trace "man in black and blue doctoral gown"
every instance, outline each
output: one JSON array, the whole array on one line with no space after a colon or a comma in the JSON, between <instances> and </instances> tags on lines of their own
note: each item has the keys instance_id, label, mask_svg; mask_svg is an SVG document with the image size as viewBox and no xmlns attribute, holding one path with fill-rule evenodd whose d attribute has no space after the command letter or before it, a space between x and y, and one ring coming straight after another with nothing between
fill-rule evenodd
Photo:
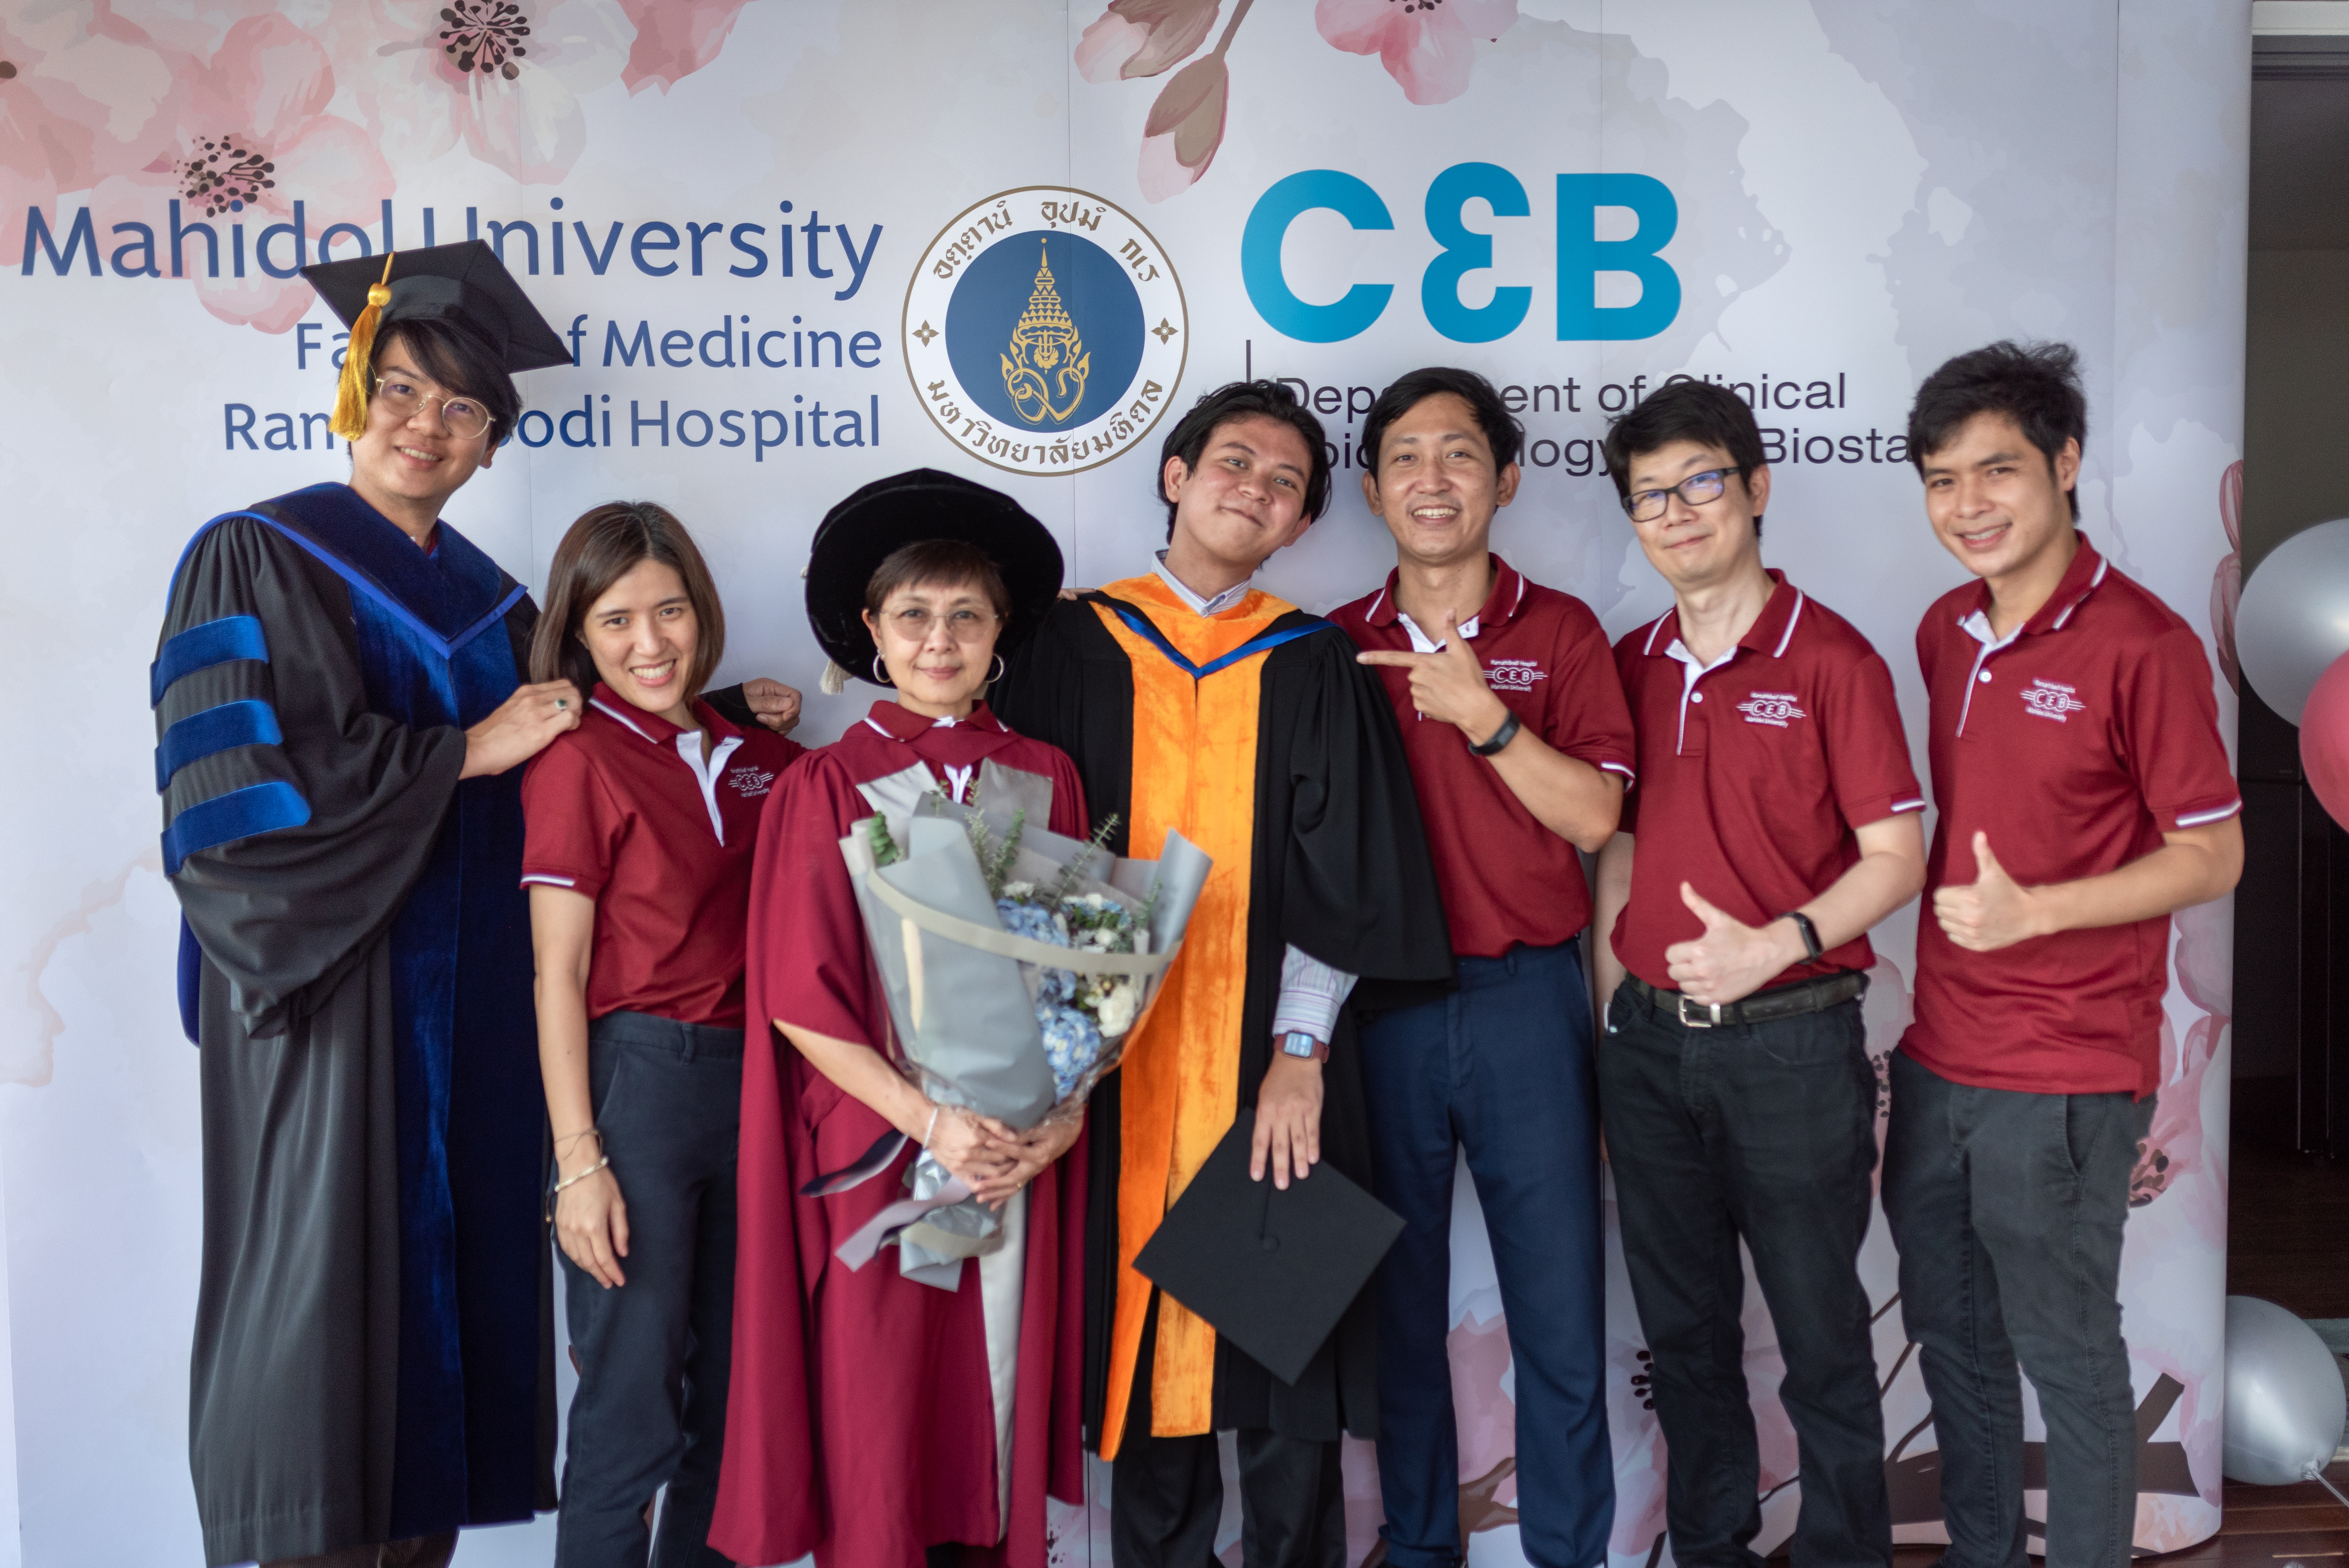
<instances>
[{"instance_id":1,"label":"man in black and blue doctoral gown","mask_svg":"<svg viewBox=\"0 0 2349 1568\"><path fill-rule=\"evenodd\" d=\"M354 330L334 423L350 446L352 475L218 517L199 531L176 568L152 680L165 867L184 909L179 982L184 1022L202 1047L203 1259L191 1371L191 1456L209 1563L305 1560L305 1568L426 1568L448 1561L459 1526L518 1520L551 1505L554 1423L547 1252L541 1220L545 1123L536 1059L518 766L578 720L582 696L567 683L520 684L536 611L523 587L438 514L512 429L522 404L510 373L570 362L569 352L484 244L471 242L309 269L306 274ZM761 702L781 727L798 697L774 686Z\"/></svg>"}]
</instances>

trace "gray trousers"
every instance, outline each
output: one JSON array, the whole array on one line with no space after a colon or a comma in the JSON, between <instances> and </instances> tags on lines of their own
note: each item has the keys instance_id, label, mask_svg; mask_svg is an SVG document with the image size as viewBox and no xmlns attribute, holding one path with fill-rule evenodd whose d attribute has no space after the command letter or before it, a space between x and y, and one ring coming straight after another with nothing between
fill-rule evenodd
<instances>
[{"instance_id":1,"label":"gray trousers","mask_svg":"<svg viewBox=\"0 0 2349 1568\"><path fill-rule=\"evenodd\" d=\"M1947 1568L2025 1568L2024 1452L2019 1370L2031 1378L2046 1425L2047 1568L2120 1568L2129 1561L2136 1508L2136 1408L2116 1294L2130 1176L2157 1102L2123 1094L2042 1094L1957 1085L1896 1051L1891 1061L1891 1108L1880 1194L1899 1253L1901 1303L1908 1336L1919 1346L1939 1445Z\"/></svg>"}]
</instances>

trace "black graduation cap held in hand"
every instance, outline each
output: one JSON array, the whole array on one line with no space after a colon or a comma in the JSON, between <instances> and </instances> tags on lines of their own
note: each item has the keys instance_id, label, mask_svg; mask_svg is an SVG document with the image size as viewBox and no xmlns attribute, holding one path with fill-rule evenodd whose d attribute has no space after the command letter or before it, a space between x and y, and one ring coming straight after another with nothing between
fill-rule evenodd
<instances>
[{"instance_id":1,"label":"black graduation cap held in hand","mask_svg":"<svg viewBox=\"0 0 2349 1568\"><path fill-rule=\"evenodd\" d=\"M1285 1189L1249 1177L1254 1112L1246 1106L1135 1259L1134 1268L1284 1382L1293 1385L1330 1335L1402 1229L1402 1220L1325 1161Z\"/></svg>"},{"instance_id":2,"label":"black graduation cap held in hand","mask_svg":"<svg viewBox=\"0 0 2349 1568\"><path fill-rule=\"evenodd\" d=\"M302 274L351 330L331 430L349 440L364 433L374 341L380 329L403 320L446 320L477 335L501 357L510 374L571 363L571 352L486 242L475 241L438 246L307 266Z\"/></svg>"}]
</instances>

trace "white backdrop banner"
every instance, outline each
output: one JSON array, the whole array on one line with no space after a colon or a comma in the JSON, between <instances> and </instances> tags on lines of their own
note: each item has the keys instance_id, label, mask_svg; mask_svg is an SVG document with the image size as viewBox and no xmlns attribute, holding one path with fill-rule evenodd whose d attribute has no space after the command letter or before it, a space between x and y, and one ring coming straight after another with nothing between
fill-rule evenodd
<instances>
[{"instance_id":1,"label":"white backdrop banner","mask_svg":"<svg viewBox=\"0 0 2349 1568\"><path fill-rule=\"evenodd\" d=\"M144 683L172 562L207 516L346 471L325 426L342 330L295 273L302 263L477 236L495 244L574 348L574 365L524 377L530 413L450 517L518 576L536 583L569 521L613 497L657 499L695 530L730 603L728 679L773 673L810 691L806 739L830 740L872 695L820 697L798 576L814 524L852 488L916 465L947 468L1010 490L1054 530L1081 583L1138 571L1164 535L1152 478L1167 412L1245 373L1289 380L1325 420L1337 478L1331 511L1263 573L1272 592L1326 611L1382 578L1392 546L1361 503L1355 436L1376 389L1413 365L1459 363L1493 377L1527 425L1526 484L1495 529L1496 548L1537 580L1582 596L1618 634L1666 607L1596 455L1608 417L1675 375L1733 385L1759 412L1776 474L1766 556L1864 631L1892 665L1920 767L1924 703L1910 642L1920 611L1961 575L1930 535L1900 435L1914 385L1946 356L2002 335L2068 339L2083 350L2092 399L2083 521L2102 550L2214 638L2231 622L2229 472L2240 452L2248 7L2189 0L10 0L0 7L0 419L6 431L7 613L43 681L4 700L21 745L4 765L13 894L0 909L0 1185L5 1213L0 1566L188 1561L200 1549L183 1445L200 1206L195 1064L172 1006L175 906L160 871ZM2123 1271L2141 1443L2137 1544L2167 1552L2212 1534L2219 1521L2230 915L2220 904L2179 918L2158 1115L2138 1171ZM1462 1181L1452 1293L1464 1522L1477 1564L1516 1564L1510 1354L1473 1188ZM1933 1432L1880 1222L1865 1250L1899 1538L1940 1540ZM1662 1562L1663 1458L1620 1256L1609 1251L1609 1346L1619 1568ZM1773 1329L1755 1295L1745 1317L1769 1550L1789 1534L1801 1487ZM1884 927L1868 1016L1878 1067L1908 1017L1914 908ZM548 1562L551 1522L468 1535L464 1563ZM1375 1548L1376 1467L1349 1445L1351 1561ZM1056 1514L1057 1561L1108 1560L1100 1502Z\"/></svg>"}]
</instances>

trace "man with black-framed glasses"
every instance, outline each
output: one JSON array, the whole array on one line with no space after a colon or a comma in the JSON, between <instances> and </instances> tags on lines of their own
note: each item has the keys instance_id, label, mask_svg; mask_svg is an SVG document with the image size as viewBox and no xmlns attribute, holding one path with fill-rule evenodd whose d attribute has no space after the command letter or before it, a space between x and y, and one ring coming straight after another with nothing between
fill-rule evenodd
<instances>
[{"instance_id":1,"label":"man with black-framed glasses","mask_svg":"<svg viewBox=\"0 0 2349 1568\"><path fill-rule=\"evenodd\" d=\"M1638 783L1598 864L1599 925L1613 933L1595 965L1604 1022L1598 1058L1601 1117L1614 1173L1627 1267L1652 1361L1654 1403L1669 1448L1666 1522L1681 1568L1759 1568L1758 1449L1743 1359L1744 1241L1774 1318L1786 1371L1778 1389L1798 1440L1802 1502L1792 1551L1802 1568L1883 1568L1892 1551L1869 1305L1856 1264L1870 1220L1877 1086L1861 1017L1871 926L1919 893L1924 872L1921 807L1888 667L1857 630L1762 564L1758 541L1771 479L1751 408L1727 388L1684 379L1660 388L1610 428L1604 456L1647 558L1673 587L1674 609L1622 637L1614 650L1638 738Z\"/></svg>"}]
</instances>

